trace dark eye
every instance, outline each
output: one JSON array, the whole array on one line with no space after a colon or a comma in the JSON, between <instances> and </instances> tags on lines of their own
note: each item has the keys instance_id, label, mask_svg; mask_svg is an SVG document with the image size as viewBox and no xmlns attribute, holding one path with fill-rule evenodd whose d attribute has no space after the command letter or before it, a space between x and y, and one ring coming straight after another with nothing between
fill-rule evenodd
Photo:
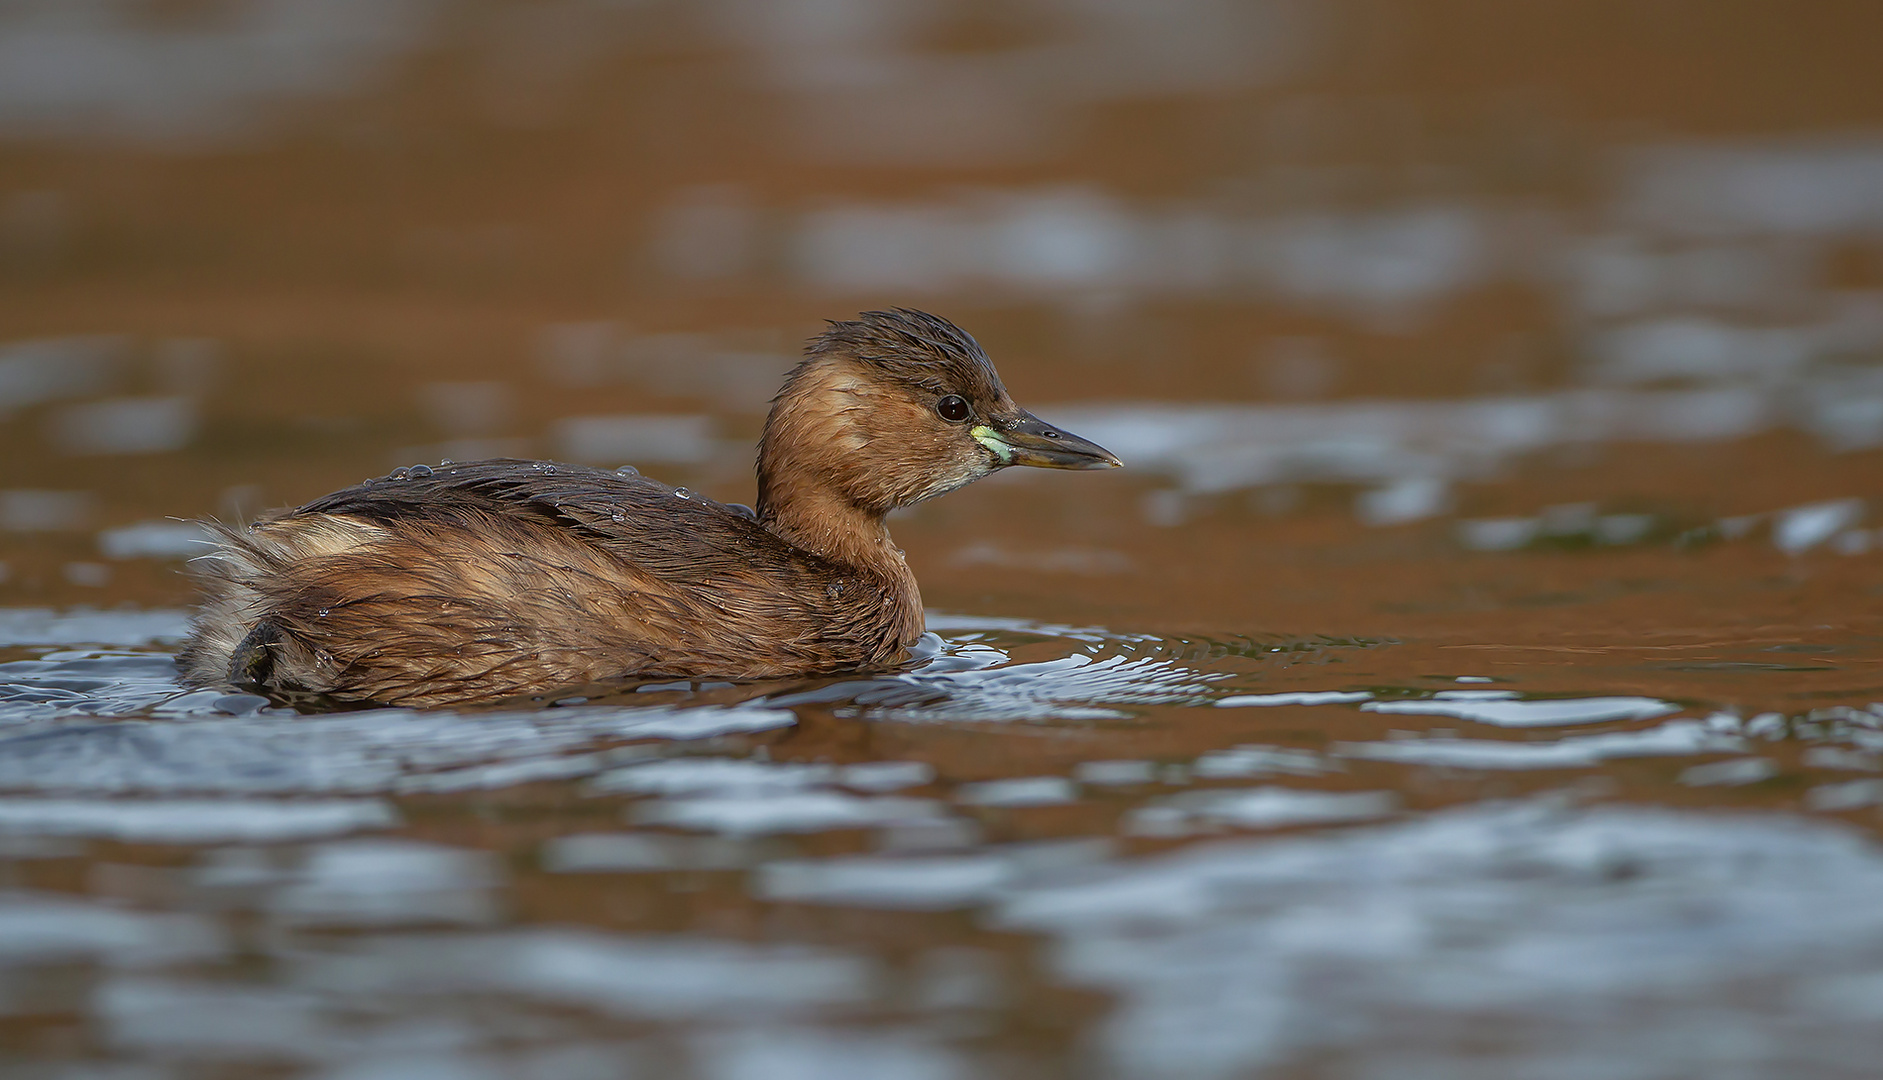
<instances>
[{"instance_id":1,"label":"dark eye","mask_svg":"<svg viewBox=\"0 0 1883 1080\"><path fill-rule=\"evenodd\" d=\"M937 413L944 419L951 422L963 422L972 416L972 410L968 403L961 397L956 395L948 395L940 399L935 406Z\"/></svg>"}]
</instances>

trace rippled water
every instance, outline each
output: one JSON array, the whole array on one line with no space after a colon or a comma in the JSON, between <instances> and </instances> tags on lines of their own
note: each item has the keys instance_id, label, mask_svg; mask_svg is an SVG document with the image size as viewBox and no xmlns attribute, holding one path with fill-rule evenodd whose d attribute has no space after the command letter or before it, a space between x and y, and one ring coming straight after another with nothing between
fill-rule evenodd
<instances>
[{"instance_id":1,"label":"rippled water","mask_svg":"<svg viewBox=\"0 0 1883 1080\"><path fill-rule=\"evenodd\" d=\"M0 4L0 1076L30 1080L1714 1080L1867 1080L1883 1070L1883 621L1883 85L1878 4L1507 4L1428 0L19 0ZM286 709L251 695L182 690L171 665L208 516L234 522L411 464L506 455L625 465L724 502L752 500L752 446L781 374L822 320L895 304L936 310L978 335L1021 405L1120 454L1128 468L1080 476L1015 469L892 520L932 611L921 663L892 677L582 687L460 711Z\"/></svg>"},{"instance_id":2,"label":"rippled water","mask_svg":"<svg viewBox=\"0 0 1883 1080\"><path fill-rule=\"evenodd\" d=\"M0 976L8 1014L30 1024L47 1076L275 1075L283 1067L323 1077L952 1077L1066 1074L1130 1077L1337 1076L1861 1076L1883 1053L1883 858L1868 829L1883 797L1883 709L1856 696L1787 713L1633 690L1534 693L1524 669L1406 676L1399 642L1324 638L1187 639L936 613L925 661L904 675L750 686L667 683L457 713L378 709L304 715L251 696L180 689L168 651L185 623L179 612L66 614L0 611L8 642L0 666Z\"/></svg>"}]
</instances>

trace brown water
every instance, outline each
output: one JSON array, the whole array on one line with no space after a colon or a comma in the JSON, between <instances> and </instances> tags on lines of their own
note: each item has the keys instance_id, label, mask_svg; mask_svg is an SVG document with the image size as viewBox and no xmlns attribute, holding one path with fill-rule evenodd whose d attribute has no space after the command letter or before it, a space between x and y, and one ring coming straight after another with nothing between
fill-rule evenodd
<instances>
[{"instance_id":1,"label":"brown water","mask_svg":"<svg viewBox=\"0 0 1883 1080\"><path fill-rule=\"evenodd\" d=\"M1883 621L1875 616L1883 536L1883 72L1869 55L1883 24L1872 5L1375 2L614 2L100 3L0 8L0 1072L31 1078L1222 1078L1869 1077L1883 1060ZM931 608L927 663L897 678L599 688L465 712L296 715L249 696L181 690L168 660L184 627L192 520L296 503L397 466L504 453L623 464L732 502L751 500L751 450L769 393L819 320L892 303L936 309L979 335L1022 404L1117 451L1129 467L1108 475L1012 471L894 521Z\"/></svg>"}]
</instances>

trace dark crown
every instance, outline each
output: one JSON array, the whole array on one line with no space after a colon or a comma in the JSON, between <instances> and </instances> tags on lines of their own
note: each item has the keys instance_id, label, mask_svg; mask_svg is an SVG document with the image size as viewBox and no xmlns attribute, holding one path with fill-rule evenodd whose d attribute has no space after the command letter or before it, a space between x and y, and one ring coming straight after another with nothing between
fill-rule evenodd
<instances>
[{"instance_id":1,"label":"dark crown","mask_svg":"<svg viewBox=\"0 0 1883 1080\"><path fill-rule=\"evenodd\" d=\"M946 319L924 312L902 308L864 312L856 320L832 321L829 329L811 340L806 353L813 357L838 354L863 362L899 379L936 393L965 393L975 397L999 396L1003 391L998 375L978 342L965 331Z\"/></svg>"}]
</instances>

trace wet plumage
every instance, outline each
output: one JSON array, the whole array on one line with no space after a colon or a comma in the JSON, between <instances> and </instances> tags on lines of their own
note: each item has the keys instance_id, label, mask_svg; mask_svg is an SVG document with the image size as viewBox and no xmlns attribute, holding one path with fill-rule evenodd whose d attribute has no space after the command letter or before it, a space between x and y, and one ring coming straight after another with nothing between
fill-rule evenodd
<instances>
[{"instance_id":1,"label":"wet plumage","mask_svg":"<svg viewBox=\"0 0 1883 1080\"><path fill-rule=\"evenodd\" d=\"M923 630L920 591L882 521L887 511L945 493L1009 464L1101 469L1118 463L1101 448L1048 426L1016 407L978 343L945 319L900 309L836 323L813 341L772 405L759 451L756 514L636 475L557 463L499 460L397 471L244 527L222 529L219 550L196 561L206 598L179 662L191 684L407 705L462 703L609 679L649 677L761 678L877 668L897 663Z\"/></svg>"}]
</instances>

